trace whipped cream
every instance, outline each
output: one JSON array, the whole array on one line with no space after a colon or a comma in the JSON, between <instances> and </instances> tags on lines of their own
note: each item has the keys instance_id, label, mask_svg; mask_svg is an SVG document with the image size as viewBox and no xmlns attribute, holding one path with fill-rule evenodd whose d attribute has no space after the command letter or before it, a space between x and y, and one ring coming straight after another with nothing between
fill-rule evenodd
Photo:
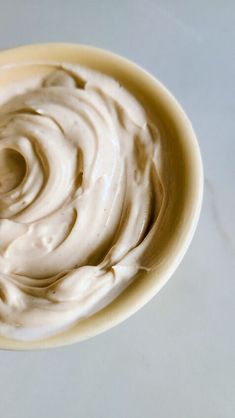
<instances>
[{"instance_id":1,"label":"whipped cream","mask_svg":"<svg viewBox=\"0 0 235 418\"><path fill-rule=\"evenodd\" d=\"M151 267L146 258L150 242L157 231L164 195L159 175L161 168L161 139L158 128L152 123L142 105L116 81L105 75L80 66L41 62L24 65L50 69L49 74L36 76L1 87L0 108L0 335L16 339L31 340L46 337L62 331L103 308L115 298L136 278L138 273ZM0 71L8 71L3 66Z\"/></svg>"}]
</instances>

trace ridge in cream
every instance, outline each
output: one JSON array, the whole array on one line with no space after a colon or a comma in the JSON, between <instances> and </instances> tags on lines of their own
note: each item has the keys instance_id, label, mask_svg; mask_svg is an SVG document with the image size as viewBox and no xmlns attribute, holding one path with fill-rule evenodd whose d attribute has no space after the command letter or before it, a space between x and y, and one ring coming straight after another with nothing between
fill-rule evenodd
<instances>
[{"instance_id":1,"label":"ridge in cream","mask_svg":"<svg viewBox=\"0 0 235 418\"><path fill-rule=\"evenodd\" d=\"M33 340L53 335L71 326L78 321L95 313L115 299L135 278L140 271L151 268L148 251L149 244L157 230L163 206L164 193L160 179L162 154L161 139L158 128L150 122L146 111L136 99L114 80L105 75L83 67L72 65L40 62L24 65L38 67L38 74L25 80L1 87L0 106L0 335L19 340ZM49 68L49 74L40 75L42 67Z\"/></svg>"}]
</instances>

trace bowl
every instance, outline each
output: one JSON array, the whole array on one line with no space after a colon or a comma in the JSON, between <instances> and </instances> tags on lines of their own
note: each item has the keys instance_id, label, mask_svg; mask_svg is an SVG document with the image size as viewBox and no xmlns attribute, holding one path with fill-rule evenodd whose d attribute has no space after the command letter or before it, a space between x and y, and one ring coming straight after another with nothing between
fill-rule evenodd
<instances>
[{"instance_id":1,"label":"bowl","mask_svg":"<svg viewBox=\"0 0 235 418\"><path fill-rule=\"evenodd\" d=\"M75 343L94 336L113 327L129 317L142 307L158 293L175 271L182 259L192 239L198 220L201 206L203 190L203 171L199 148L196 137L190 122L180 105L168 90L155 78L143 69L128 60L113 53L90 46L73 44L57 43L21 46L13 49L4 50L0 52L0 66L8 64L8 69L0 79L0 85L7 83L12 83L18 79L30 76L33 71L37 71L36 66L22 69L19 65L17 70L12 68L10 64L47 60L61 62L77 63L107 74L116 79L138 99L151 114L151 118L159 121L164 131L164 159L165 169L170 174L166 187L167 202L164 217L154 243L151 249L154 259L154 270L141 274L121 295L105 308L89 318L79 322L74 326L62 333L45 339L33 341L17 341L0 337L0 349L16 349L14 350L49 348Z\"/></svg>"}]
</instances>

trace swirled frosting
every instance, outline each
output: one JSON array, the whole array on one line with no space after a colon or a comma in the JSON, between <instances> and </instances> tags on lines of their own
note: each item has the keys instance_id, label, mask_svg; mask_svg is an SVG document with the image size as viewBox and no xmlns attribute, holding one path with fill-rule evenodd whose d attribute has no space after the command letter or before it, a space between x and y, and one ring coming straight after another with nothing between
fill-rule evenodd
<instances>
[{"instance_id":1,"label":"swirled frosting","mask_svg":"<svg viewBox=\"0 0 235 418\"><path fill-rule=\"evenodd\" d=\"M141 269L148 269L147 263L143 264L143 256L148 250L149 241L156 230L163 199L162 187L158 175L161 158L161 143L158 129L149 120L146 112L140 103L117 82L105 75L80 66L51 63L38 63L39 67L44 65L50 69L49 74L28 79L2 87L0 113L0 334L15 339L33 340L55 334L71 326L78 321L93 314L111 302L131 283Z\"/></svg>"}]
</instances>

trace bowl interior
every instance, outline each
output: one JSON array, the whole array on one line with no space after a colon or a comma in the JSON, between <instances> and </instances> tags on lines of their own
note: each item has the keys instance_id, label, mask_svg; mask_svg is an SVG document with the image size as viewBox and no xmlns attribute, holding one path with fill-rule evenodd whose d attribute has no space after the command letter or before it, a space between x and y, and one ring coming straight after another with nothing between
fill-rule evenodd
<instances>
[{"instance_id":1,"label":"bowl interior","mask_svg":"<svg viewBox=\"0 0 235 418\"><path fill-rule=\"evenodd\" d=\"M10 349L22 349L45 348L68 344L88 338L114 326L135 312L154 296L166 282L179 264L193 236L200 210L202 195L202 168L200 154L196 139L190 123L180 106L164 86L146 72L131 62L112 53L88 46L65 44L47 44L43 45L30 45L0 52L0 86L9 83L13 83L38 71L38 67L18 68L11 67L10 63L37 62L43 60L76 63L84 65L109 75L117 80L140 100L147 110L152 121L158 124L164 138L163 143L164 162L163 170L166 174L165 178L166 196L164 214L158 234L151 243L151 254L155 268L150 272L142 274L113 302L103 310L91 317L78 323L74 327L59 335L45 339L31 342L15 341L0 337L0 347ZM1 71L1 65L9 65L7 70Z\"/></svg>"}]
</instances>

